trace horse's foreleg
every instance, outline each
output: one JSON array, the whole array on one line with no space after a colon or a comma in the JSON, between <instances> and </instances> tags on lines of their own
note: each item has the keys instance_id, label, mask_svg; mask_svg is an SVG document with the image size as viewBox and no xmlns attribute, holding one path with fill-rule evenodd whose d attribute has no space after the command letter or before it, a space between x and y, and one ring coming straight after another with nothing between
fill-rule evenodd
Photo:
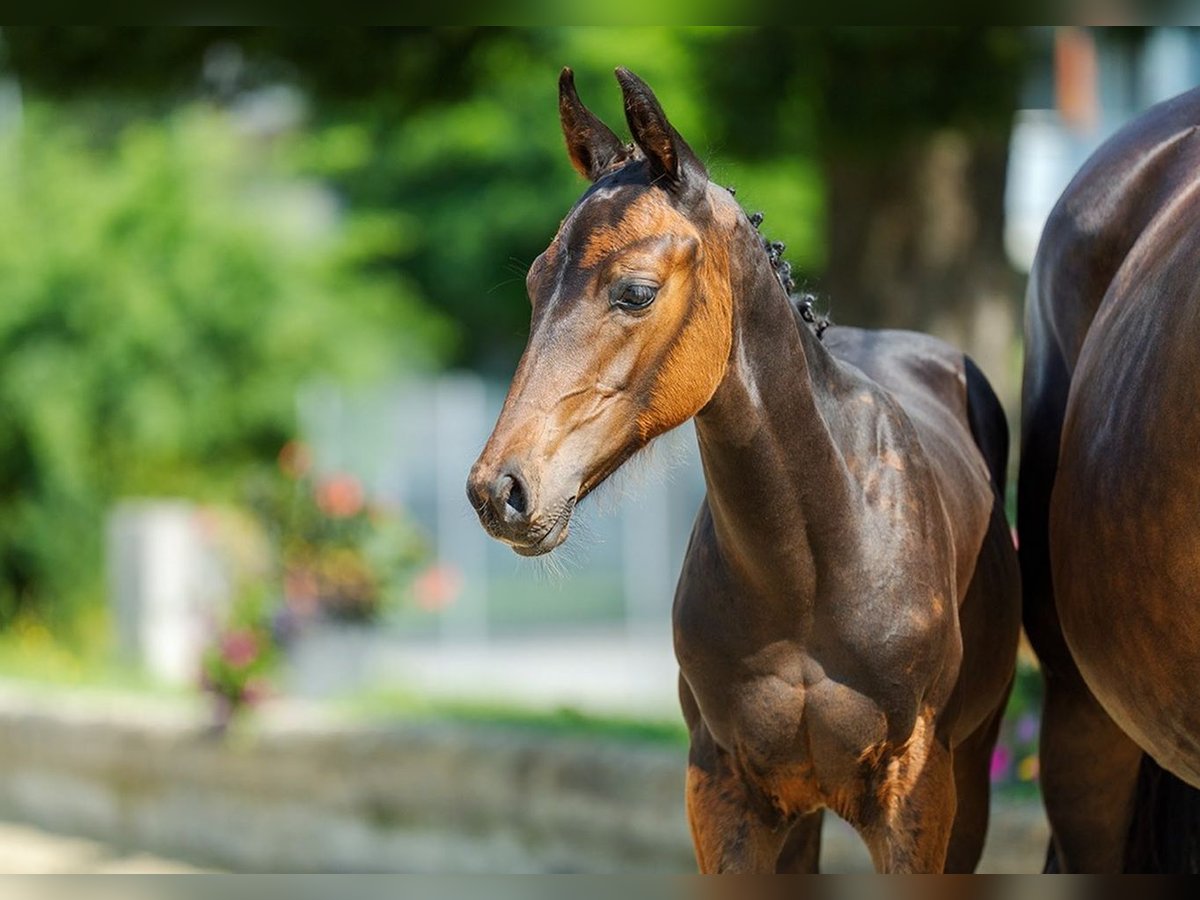
<instances>
[{"instance_id":1,"label":"horse's foreleg","mask_svg":"<svg viewBox=\"0 0 1200 900\"><path fill-rule=\"evenodd\" d=\"M817 810L800 817L791 827L778 858L775 870L777 874L814 874L818 872L823 818L823 810Z\"/></svg>"},{"instance_id":2,"label":"horse's foreleg","mask_svg":"<svg viewBox=\"0 0 1200 900\"><path fill-rule=\"evenodd\" d=\"M859 829L880 873L941 873L944 869L956 808L956 792L951 752L933 735L933 725L919 726L908 746L889 762L877 799L877 816Z\"/></svg>"},{"instance_id":3,"label":"horse's foreleg","mask_svg":"<svg viewBox=\"0 0 1200 900\"><path fill-rule=\"evenodd\" d=\"M687 813L698 866L702 874L733 873L769 874L774 872L786 834L785 828L765 821L752 803L743 780L733 769L725 753L711 745L698 752L694 745L687 773L686 794Z\"/></svg>"},{"instance_id":4,"label":"horse's foreleg","mask_svg":"<svg viewBox=\"0 0 1200 900\"><path fill-rule=\"evenodd\" d=\"M953 755L957 808L945 868L947 873L973 873L978 864L984 847L990 812L990 771L992 756L1007 699L1011 690L1011 686L1005 689L996 711L955 749Z\"/></svg>"}]
</instances>

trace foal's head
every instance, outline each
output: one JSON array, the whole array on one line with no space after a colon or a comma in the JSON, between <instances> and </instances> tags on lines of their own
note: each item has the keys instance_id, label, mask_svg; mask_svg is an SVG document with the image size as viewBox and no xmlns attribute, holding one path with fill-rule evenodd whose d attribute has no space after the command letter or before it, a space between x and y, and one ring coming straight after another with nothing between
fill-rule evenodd
<instances>
[{"instance_id":1,"label":"foal's head","mask_svg":"<svg viewBox=\"0 0 1200 900\"><path fill-rule=\"evenodd\" d=\"M691 418L710 400L724 374L731 347L732 305L729 270L731 239L743 213L725 190L711 186L704 166L671 125L649 86L627 70L617 69L633 143L627 145L580 103L569 68L560 77L560 117L571 162L592 184L568 214L548 248L532 264L526 282L533 309L530 336L495 429L470 474L467 492L486 530L524 556L550 552L565 539L573 506L652 439Z\"/></svg>"}]
</instances>

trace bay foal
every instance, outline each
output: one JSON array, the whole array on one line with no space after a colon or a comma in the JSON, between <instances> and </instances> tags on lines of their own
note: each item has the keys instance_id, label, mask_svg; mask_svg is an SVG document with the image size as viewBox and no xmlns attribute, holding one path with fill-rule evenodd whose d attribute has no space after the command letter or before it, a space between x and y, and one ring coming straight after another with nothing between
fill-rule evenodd
<instances>
[{"instance_id":1,"label":"bay foal","mask_svg":"<svg viewBox=\"0 0 1200 900\"><path fill-rule=\"evenodd\" d=\"M1016 560L1001 506L1007 442L1004 414L978 369L953 348L920 334L829 328L822 340L788 298L754 225L725 189L716 186L641 79L618 68L633 144L626 145L580 103L569 69L560 80L560 115L571 161L592 182L527 275L533 315L530 338L493 433L469 475L468 494L485 528L522 555L545 554L566 539L574 506L648 441L694 416L707 486L679 581L673 611L681 700L691 739L686 795L697 860L703 872L816 871L822 809L831 808L859 830L881 872L970 871L980 856L987 820L990 757L1013 673L1020 614Z\"/></svg>"}]
</instances>

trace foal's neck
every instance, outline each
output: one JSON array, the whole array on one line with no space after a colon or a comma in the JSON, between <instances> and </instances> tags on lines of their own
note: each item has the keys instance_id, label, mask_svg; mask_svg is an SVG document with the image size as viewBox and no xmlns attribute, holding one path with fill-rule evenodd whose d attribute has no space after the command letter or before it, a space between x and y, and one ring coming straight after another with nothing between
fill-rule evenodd
<instances>
[{"instance_id":1,"label":"foal's neck","mask_svg":"<svg viewBox=\"0 0 1200 900\"><path fill-rule=\"evenodd\" d=\"M711 400L695 418L714 529L726 559L743 571L739 574L762 587L777 587L780 571L801 582L787 587L811 593L816 578L813 559L824 547L845 549L853 494L840 440L844 401L861 382L830 355L813 332L799 317L763 253L756 233L745 221L739 226L732 254L733 336L727 371Z\"/></svg>"}]
</instances>

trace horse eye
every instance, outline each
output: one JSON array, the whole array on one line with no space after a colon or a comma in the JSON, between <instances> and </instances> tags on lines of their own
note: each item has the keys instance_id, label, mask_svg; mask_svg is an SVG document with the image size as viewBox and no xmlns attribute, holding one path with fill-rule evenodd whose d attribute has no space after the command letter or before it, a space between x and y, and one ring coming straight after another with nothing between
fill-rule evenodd
<instances>
[{"instance_id":1,"label":"horse eye","mask_svg":"<svg viewBox=\"0 0 1200 900\"><path fill-rule=\"evenodd\" d=\"M648 307L655 297L658 289L649 285L633 283L623 287L614 302L616 306L628 310L639 310Z\"/></svg>"}]
</instances>

